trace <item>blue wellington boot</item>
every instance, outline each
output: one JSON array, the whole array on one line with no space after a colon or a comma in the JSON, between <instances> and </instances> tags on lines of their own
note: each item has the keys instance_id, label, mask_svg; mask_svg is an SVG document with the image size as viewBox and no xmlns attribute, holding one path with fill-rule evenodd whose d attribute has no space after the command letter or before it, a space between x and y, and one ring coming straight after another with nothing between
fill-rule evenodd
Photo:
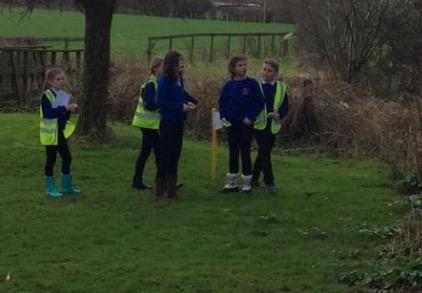
<instances>
[{"instance_id":1,"label":"blue wellington boot","mask_svg":"<svg viewBox=\"0 0 422 293\"><path fill-rule=\"evenodd\" d=\"M49 196L55 198L59 198L63 197L63 194L59 192L55 186L55 177L53 176L46 176L45 179L45 185Z\"/></svg>"},{"instance_id":2,"label":"blue wellington boot","mask_svg":"<svg viewBox=\"0 0 422 293\"><path fill-rule=\"evenodd\" d=\"M73 176L71 175L63 175L61 180L62 192L65 193L74 194L81 193L81 190L74 188L72 181L73 181Z\"/></svg>"}]
</instances>

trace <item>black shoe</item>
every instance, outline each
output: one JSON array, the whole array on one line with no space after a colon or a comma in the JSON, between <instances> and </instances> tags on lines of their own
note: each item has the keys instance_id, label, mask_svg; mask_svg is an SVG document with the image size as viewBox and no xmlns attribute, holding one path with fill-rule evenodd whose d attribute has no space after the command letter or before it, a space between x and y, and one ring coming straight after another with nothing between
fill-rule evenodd
<instances>
[{"instance_id":1,"label":"black shoe","mask_svg":"<svg viewBox=\"0 0 422 293\"><path fill-rule=\"evenodd\" d=\"M180 189L184 186L183 183L178 183L176 186L176 190L179 190Z\"/></svg>"},{"instance_id":2,"label":"black shoe","mask_svg":"<svg viewBox=\"0 0 422 293\"><path fill-rule=\"evenodd\" d=\"M139 190L150 190L153 188L149 186L148 186L143 183L134 183L133 182L132 187Z\"/></svg>"},{"instance_id":3,"label":"black shoe","mask_svg":"<svg viewBox=\"0 0 422 293\"><path fill-rule=\"evenodd\" d=\"M268 193L272 194L277 192L277 188L273 185L275 184L267 184L269 185L265 185L264 190L267 194Z\"/></svg>"}]
</instances>

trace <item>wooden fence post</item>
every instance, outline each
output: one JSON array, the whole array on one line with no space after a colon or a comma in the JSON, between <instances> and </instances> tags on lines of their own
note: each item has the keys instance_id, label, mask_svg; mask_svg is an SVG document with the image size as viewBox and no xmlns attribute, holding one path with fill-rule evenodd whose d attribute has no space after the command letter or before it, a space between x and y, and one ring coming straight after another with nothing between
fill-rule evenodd
<instances>
[{"instance_id":1,"label":"wooden fence post","mask_svg":"<svg viewBox=\"0 0 422 293\"><path fill-rule=\"evenodd\" d=\"M81 67L81 51L77 51L76 54L76 63L77 69L79 69L80 71Z\"/></svg>"},{"instance_id":2,"label":"wooden fence post","mask_svg":"<svg viewBox=\"0 0 422 293\"><path fill-rule=\"evenodd\" d=\"M189 55L189 59L192 64L194 61L194 49L195 41L195 37L193 34L191 37L191 43Z\"/></svg>"},{"instance_id":3,"label":"wooden fence post","mask_svg":"<svg viewBox=\"0 0 422 293\"><path fill-rule=\"evenodd\" d=\"M226 55L226 59L229 59L230 58L231 42L231 37L233 36L229 35L228 38L227 51Z\"/></svg>"},{"instance_id":4,"label":"wooden fence post","mask_svg":"<svg viewBox=\"0 0 422 293\"><path fill-rule=\"evenodd\" d=\"M147 56L148 64L150 64L152 56L152 41L150 37L148 39L148 43Z\"/></svg>"},{"instance_id":5,"label":"wooden fence post","mask_svg":"<svg viewBox=\"0 0 422 293\"><path fill-rule=\"evenodd\" d=\"M25 97L24 97L28 90L28 82L29 78L28 73L28 51L24 51L23 54L23 70L22 85L22 89L23 93L21 102L25 103Z\"/></svg>"},{"instance_id":6,"label":"wooden fence post","mask_svg":"<svg viewBox=\"0 0 422 293\"><path fill-rule=\"evenodd\" d=\"M258 53L257 51L258 58L261 58L261 34L258 34Z\"/></svg>"},{"instance_id":7,"label":"wooden fence post","mask_svg":"<svg viewBox=\"0 0 422 293\"><path fill-rule=\"evenodd\" d=\"M51 61L52 65L55 65L56 63L56 51L52 51L54 52L51 52Z\"/></svg>"},{"instance_id":8,"label":"wooden fence post","mask_svg":"<svg viewBox=\"0 0 422 293\"><path fill-rule=\"evenodd\" d=\"M209 62L211 63L213 62L213 58L214 44L214 34L211 34L211 38L210 51Z\"/></svg>"},{"instance_id":9,"label":"wooden fence post","mask_svg":"<svg viewBox=\"0 0 422 293\"><path fill-rule=\"evenodd\" d=\"M31 76L31 83L30 81L31 87L37 78L38 74L37 69L37 58L36 51L32 51L32 68L30 78Z\"/></svg>"},{"instance_id":10,"label":"wooden fence post","mask_svg":"<svg viewBox=\"0 0 422 293\"><path fill-rule=\"evenodd\" d=\"M68 51L64 51L63 54L64 65L65 65L67 69L70 69L70 58L69 53Z\"/></svg>"},{"instance_id":11,"label":"wooden fence post","mask_svg":"<svg viewBox=\"0 0 422 293\"><path fill-rule=\"evenodd\" d=\"M173 39L171 36L169 39L169 51L172 51L173 47Z\"/></svg>"},{"instance_id":12,"label":"wooden fence post","mask_svg":"<svg viewBox=\"0 0 422 293\"><path fill-rule=\"evenodd\" d=\"M11 77L11 81L14 91L17 96L19 96L19 90L17 78L15 63L13 55L13 51L9 51L8 53L9 53L11 69L12 73Z\"/></svg>"},{"instance_id":13,"label":"wooden fence post","mask_svg":"<svg viewBox=\"0 0 422 293\"><path fill-rule=\"evenodd\" d=\"M280 58L283 54L283 51L282 53L283 47L283 42L284 34L280 34L279 46L278 55Z\"/></svg>"},{"instance_id":14,"label":"wooden fence post","mask_svg":"<svg viewBox=\"0 0 422 293\"><path fill-rule=\"evenodd\" d=\"M288 56L289 52L289 40L287 39L283 39L283 58L286 58Z\"/></svg>"},{"instance_id":15,"label":"wooden fence post","mask_svg":"<svg viewBox=\"0 0 422 293\"><path fill-rule=\"evenodd\" d=\"M40 51L40 60L41 64L43 67L46 66L47 62L47 54L45 50L44 51Z\"/></svg>"},{"instance_id":16,"label":"wooden fence post","mask_svg":"<svg viewBox=\"0 0 422 293\"><path fill-rule=\"evenodd\" d=\"M274 55L275 53L275 36L273 33L271 36L271 48L270 52L271 50L271 55Z\"/></svg>"}]
</instances>

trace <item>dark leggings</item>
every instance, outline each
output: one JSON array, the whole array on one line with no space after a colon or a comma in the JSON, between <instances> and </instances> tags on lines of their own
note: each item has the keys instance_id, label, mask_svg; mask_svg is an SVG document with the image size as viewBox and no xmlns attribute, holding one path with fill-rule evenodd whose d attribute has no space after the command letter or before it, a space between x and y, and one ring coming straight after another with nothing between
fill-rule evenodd
<instances>
[{"instance_id":1,"label":"dark leggings","mask_svg":"<svg viewBox=\"0 0 422 293\"><path fill-rule=\"evenodd\" d=\"M158 169L158 163L159 141L159 131L156 129L140 128L142 133L142 137L141 150L137 159L135 167L135 171L133 179L133 183L137 184L138 183L143 183L143 175L145 166L148 159L152 151L154 151L155 158L155 162Z\"/></svg>"},{"instance_id":2,"label":"dark leggings","mask_svg":"<svg viewBox=\"0 0 422 293\"><path fill-rule=\"evenodd\" d=\"M263 130L254 130L255 137L258 145L258 154L255 161L253 171L253 180L258 181L260 176L261 170L264 175L264 182L266 185L270 185L274 184L274 178L271 160L271 153L273 148L275 144L275 136L268 127L267 129Z\"/></svg>"},{"instance_id":3,"label":"dark leggings","mask_svg":"<svg viewBox=\"0 0 422 293\"><path fill-rule=\"evenodd\" d=\"M160 140L159 163L159 167L157 173L157 177L163 177L169 175L177 175L178 169L178 165L181 154L183 142L184 125L184 121L161 121L160 123L159 142Z\"/></svg>"},{"instance_id":4,"label":"dark leggings","mask_svg":"<svg viewBox=\"0 0 422 293\"><path fill-rule=\"evenodd\" d=\"M229 154L229 172L232 174L237 174L239 171L239 154L242 162L242 174L247 176L252 174L251 151L251 145L253 134L253 130L252 126L248 126L243 123L232 123L228 130Z\"/></svg>"},{"instance_id":5,"label":"dark leggings","mask_svg":"<svg viewBox=\"0 0 422 293\"><path fill-rule=\"evenodd\" d=\"M56 162L57 152L59 153L62 159L62 173L65 175L69 175L71 171L71 167L72 157L68 145L67 141L65 138L62 130L59 130L58 135L58 146L51 145L46 147L46 157L45 172L45 176L54 176L54 167Z\"/></svg>"}]
</instances>

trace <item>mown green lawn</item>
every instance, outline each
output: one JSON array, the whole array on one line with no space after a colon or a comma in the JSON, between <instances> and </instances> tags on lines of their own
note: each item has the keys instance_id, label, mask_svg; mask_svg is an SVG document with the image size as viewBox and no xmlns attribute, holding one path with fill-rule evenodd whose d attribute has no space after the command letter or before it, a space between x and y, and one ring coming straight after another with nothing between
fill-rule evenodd
<instances>
[{"instance_id":1,"label":"mown green lawn","mask_svg":"<svg viewBox=\"0 0 422 293\"><path fill-rule=\"evenodd\" d=\"M121 14L115 14L113 21L112 32L112 53L122 55L145 56L147 49L147 37L177 34L199 33L226 32L238 33L245 32L287 32L294 31L294 26L287 24L272 24L252 23L183 19ZM21 12L17 9L11 11L6 8L0 9L0 37L21 37L25 36L34 37L83 37L84 34L85 22L83 14L77 12L65 11L61 12L54 10L42 10L36 9L32 14L27 17L22 19ZM209 38L197 39L197 45L204 48L209 45ZM174 43L175 49L181 50L186 47L185 39ZM165 52L168 47L168 43L157 44L157 52ZM222 40L216 40L216 50L223 44ZM235 44L235 39L232 45L234 51L241 46ZM76 44L72 45L80 48L83 44ZM198 48L200 54L203 49Z\"/></svg>"},{"instance_id":2,"label":"mown green lawn","mask_svg":"<svg viewBox=\"0 0 422 293\"><path fill-rule=\"evenodd\" d=\"M294 25L276 23L270 24L239 22L231 22L157 17L137 15L115 14L112 29L112 50L113 58L133 58L145 60L147 56L147 36L157 36L178 34L224 32L240 33L249 32L290 32L295 30ZM22 18L22 11L18 9L12 10L0 7L0 37L84 37L85 21L83 14L78 12L35 9L33 13ZM208 59L210 38L206 37L196 38L195 45L195 67L210 74L225 72L227 65L225 58L226 38L215 38L214 53L217 61L211 64L203 61ZM296 62L291 58L282 61L281 67L283 75L293 75L299 72ZM188 50L190 43L183 39L173 41L173 48L180 51L188 59L189 55ZM243 39L233 37L231 45L231 51L232 55L243 51ZM156 44L154 50L154 56L161 56L168 51L168 41L163 41ZM252 59L250 66L252 72L261 66L262 60ZM79 48L84 47L82 43L77 42L69 44L71 48ZM263 49L267 53L270 40L263 40ZM63 48L64 43L51 43L52 47Z\"/></svg>"},{"instance_id":3,"label":"mown green lawn","mask_svg":"<svg viewBox=\"0 0 422 293\"><path fill-rule=\"evenodd\" d=\"M138 152L139 136L138 130L120 124L113 127L120 137L116 143L103 146L79 146L73 141L74 172L78 186L85 192L79 197L69 196L61 200L47 198L43 188L43 172L44 150L38 143L38 116L34 114L0 114L0 179L0 292L356 292L360 289L346 287L337 281L338 274L343 271L366 268L370 259L376 255L377 249L387 241L369 238L357 232L364 223L368 226L390 225L398 219L402 211L393 203L401 198L390 188L391 182L385 165L375 162L311 157L301 155L275 156L274 165L280 193L268 196L258 189L252 195L219 193L224 181L227 153L226 147L220 147L219 154L220 163L218 181L210 182L208 143L185 141L180 171L180 176L185 185L183 189L184 198L176 202L155 203L152 193L136 191L130 188L133 165ZM147 169L147 183L152 182L155 167L151 163ZM11 280L4 280L9 272Z\"/></svg>"}]
</instances>

